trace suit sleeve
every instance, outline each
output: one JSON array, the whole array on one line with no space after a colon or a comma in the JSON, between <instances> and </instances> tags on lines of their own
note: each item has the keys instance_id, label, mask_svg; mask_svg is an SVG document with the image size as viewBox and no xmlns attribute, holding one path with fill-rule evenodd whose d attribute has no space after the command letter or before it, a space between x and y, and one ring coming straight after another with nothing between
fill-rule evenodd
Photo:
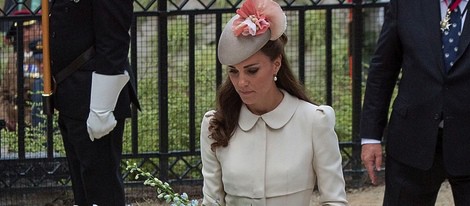
<instances>
[{"instance_id":1,"label":"suit sleeve","mask_svg":"<svg viewBox=\"0 0 470 206\"><path fill-rule=\"evenodd\" d=\"M368 74L362 114L361 121L361 127L360 134L362 138L381 140L381 138L388 119L388 113L393 92L395 86L401 69L402 61L402 50L400 42L400 38L397 27L397 14L398 0L391 0L388 9L379 39L377 43L377 47L375 52L371 59L369 72Z\"/></svg>"},{"instance_id":2,"label":"suit sleeve","mask_svg":"<svg viewBox=\"0 0 470 206\"><path fill-rule=\"evenodd\" d=\"M209 122L213 115L214 111L208 111L204 116L201 126L200 145L201 143L201 156L203 167L202 166L203 182L203 200L202 204L210 206L215 205L225 205L225 194L222 181L222 172L220 163L217 157L215 152L211 150L211 144L213 140L209 138Z\"/></svg>"},{"instance_id":3,"label":"suit sleeve","mask_svg":"<svg viewBox=\"0 0 470 206\"><path fill-rule=\"evenodd\" d=\"M343 176L341 152L340 154L338 139L334 129L335 123L335 114L333 109L329 106L319 106L315 112L316 121L314 127L315 128L313 136L314 136L313 145L314 154L313 163L313 168L317 177L317 183L320 196L320 205L344 206L348 204L346 197L345 186L345 182Z\"/></svg>"},{"instance_id":4,"label":"suit sleeve","mask_svg":"<svg viewBox=\"0 0 470 206\"><path fill-rule=\"evenodd\" d=\"M108 75L123 74L124 70L128 64L128 55L130 39L129 32L133 17L133 0L102 0L96 1L93 1L93 25L95 33L95 48L96 46L95 62L96 72L102 74Z\"/></svg>"}]
</instances>

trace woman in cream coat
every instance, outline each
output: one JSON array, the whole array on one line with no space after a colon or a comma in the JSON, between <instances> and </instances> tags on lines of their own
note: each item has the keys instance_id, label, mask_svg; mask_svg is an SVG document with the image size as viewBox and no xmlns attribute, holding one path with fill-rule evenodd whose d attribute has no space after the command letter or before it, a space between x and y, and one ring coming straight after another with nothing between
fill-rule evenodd
<instances>
[{"instance_id":1,"label":"woman in cream coat","mask_svg":"<svg viewBox=\"0 0 470 206\"><path fill-rule=\"evenodd\" d=\"M328 106L318 106L310 103L301 85L295 78L285 58L284 47L287 41L285 34L285 16L279 5L271 0L247 0L227 25L222 33L219 43L218 57L222 64L227 65L228 78L219 89L216 110L207 112L204 116L201 127L201 152L204 172L203 205L256 206L308 206L315 186L318 186L321 205L347 205L340 153L336 134L334 130L335 116L333 109ZM257 31L236 31L248 24L246 19L255 23ZM260 33L261 28L267 22L270 26Z\"/></svg>"}]
</instances>

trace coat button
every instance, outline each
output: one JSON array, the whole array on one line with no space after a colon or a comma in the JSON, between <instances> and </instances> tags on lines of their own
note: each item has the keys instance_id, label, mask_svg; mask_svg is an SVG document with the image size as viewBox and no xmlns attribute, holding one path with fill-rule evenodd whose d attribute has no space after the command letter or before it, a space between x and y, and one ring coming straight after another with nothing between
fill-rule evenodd
<instances>
[{"instance_id":1,"label":"coat button","mask_svg":"<svg viewBox=\"0 0 470 206\"><path fill-rule=\"evenodd\" d=\"M51 35L52 38L55 38L56 34L55 32L52 32Z\"/></svg>"},{"instance_id":2,"label":"coat button","mask_svg":"<svg viewBox=\"0 0 470 206\"><path fill-rule=\"evenodd\" d=\"M438 113L434 115L434 119L436 120L440 120L440 113L439 115Z\"/></svg>"}]
</instances>

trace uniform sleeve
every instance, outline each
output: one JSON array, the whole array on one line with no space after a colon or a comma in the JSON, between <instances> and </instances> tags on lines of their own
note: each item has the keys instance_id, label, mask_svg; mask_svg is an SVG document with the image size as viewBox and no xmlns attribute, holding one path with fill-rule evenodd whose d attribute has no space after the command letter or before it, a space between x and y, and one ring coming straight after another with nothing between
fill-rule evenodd
<instances>
[{"instance_id":1,"label":"uniform sleeve","mask_svg":"<svg viewBox=\"0 0 470 206\"><path fill-rule=\"evenodd\" d=\"M208 128L209 126L209 122L213 115L215 111L208 111L204 116L201 125L201 129L200 142L201 146L202 172L204 181L203 182L203 200L202 204L207 206L218 205L225 205L225 194L222 181L222 175L221 166L215 152L211 150L211 144L213 140L209 138L209 133Z\"/></svg>"},{"instance_id":2,"label":"uniform sleeve","mask_svg":"<svg viewBox=\"0 0 470 206\"><path fill-rule=\"evenodd\" d=\"M94 59L97 73L108 75L122 74L127 66L128 64L128 56L130 39L129 32L133 17L133 0L100 0L98 1L93 1L93 25L95 32L95 46L96 51Z\"/></svg>"},{"instance_id":3,"label":"uniform sleeve","mask_svg":"<svg viewBox=\"0 0 470 206\"><path fill-rule=\"evenodd\" d=\"M346 199L345 184L342 168L342 160L339 148L338 139L334 130L335 122L335 114L333 109L329 106L319 106L315 112L316 119L313 144L314 151L313 168L317 176L317 182L320 195L320 205L332 205L339 206L348 205L347 199Z\"/></svg>"}]
</instances>

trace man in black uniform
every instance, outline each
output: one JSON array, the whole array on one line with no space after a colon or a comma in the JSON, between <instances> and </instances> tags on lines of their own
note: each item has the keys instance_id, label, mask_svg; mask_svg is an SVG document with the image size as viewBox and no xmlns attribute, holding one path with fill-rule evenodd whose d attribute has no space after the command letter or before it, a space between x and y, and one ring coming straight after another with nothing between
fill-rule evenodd
<instances>
[{"instance_id":1,"label":"man in black uniform","mask_svg":"<svg viewBox=\"0 0 470 206\"><path fill-rule=\"evenodd\" d=\"M63 139L71 175L75 204L81 206L95 204L101 206L120 206L125 205L124 189L120 171L120 166L125 118L130 117L130 104L131 100L138 106L137 98L129 80L131 74L129 70L128 55L130 37L128 32L133 18L133 0L53 0L51 4L50 25L51 51L51 63L52 73L58 82L54 95L54 106L59 112L59 125ZM78 59L79 65L71 63ZM64 71L69 74L64 75Z\"/></svg>"}]
</instances>

